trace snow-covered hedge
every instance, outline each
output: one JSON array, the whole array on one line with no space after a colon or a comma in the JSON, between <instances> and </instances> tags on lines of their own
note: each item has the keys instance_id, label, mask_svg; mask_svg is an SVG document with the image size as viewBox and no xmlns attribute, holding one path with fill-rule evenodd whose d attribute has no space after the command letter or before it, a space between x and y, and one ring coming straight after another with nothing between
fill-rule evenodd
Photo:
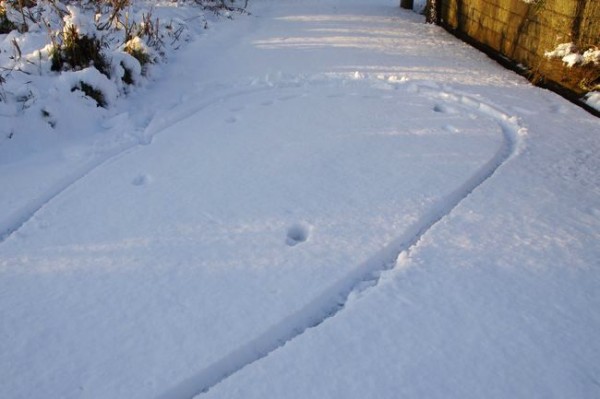
<instances>
[{"instance_id":1,"label":"snow-covered hedge","mask_svg":"<svg viewBox=\"0 0 600 399\"><path fill-rule=\"evenodd\" d=\"M59 80L70 85L73 91L83 85L94 87L107 101L97 101L99 105L107 105L117 92L126 92L124 86L135 83L145 71L144 67L164 56L166 48L186 39L187 23L178 20L162 21L152 18L152 9L148 3L123 0L69 2L52 0L31 0L27 2L5 1L0 2L3 18L2 26L10 30L0 43L0 57L3 88L3 95L0 100L8 103L14 93L13 86L21 84L23 76L52 77L68 72L90 71L68 76L80 76L82 80L64 79ZM106 82L100 85L95 70L105 76Z\"/></svg>"},{"instance_id":2,"label":"snow-covered hedge","mask_svg":"<svg viewBox=\"0 0 600 399\"><path fill-rule=\"evenodd\" d=\"M0 141L20 132L18 119L29 118L42 119L50 129L60 124L60 112L65 118L66 113L58 110L57 103L71 108L72 114L87 114L81 107L89 109L88 115L99 112L92 110L98 107L110 107L120 98L130 93L132 88L149 81L153 69L191 37L194 30L199 32L207 27L207 19L219 14L229 16L234 9L229 1L207 0L0 0Z\"/></svg>"}]
</instances>

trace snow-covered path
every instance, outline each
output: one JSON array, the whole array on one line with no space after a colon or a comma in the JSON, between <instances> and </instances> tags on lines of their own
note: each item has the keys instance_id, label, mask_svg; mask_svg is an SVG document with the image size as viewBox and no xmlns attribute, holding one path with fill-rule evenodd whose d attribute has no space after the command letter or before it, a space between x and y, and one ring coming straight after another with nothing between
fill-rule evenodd
<instances>
[{"instance_id":1,"label":"snow-covered path","mask_svg":"<svg viewBox=\"0 0 600 399\"><path fill-rule=\"evenodd\" d=\"M168 69L165 78L117 119L139 129L137 145L77 170L56 189L41 193L38 206L24 212L0 246L0 398L188 398L210 388L202 397L357 397L596 397L600 392L600 314L600 174L598 121L555 95L535 88L435 27L424 25L421 17L397 8L396 1L379 0L274 2L256 0L252 17L241 18L190 45Z\"/></svg>"}]
</instances>

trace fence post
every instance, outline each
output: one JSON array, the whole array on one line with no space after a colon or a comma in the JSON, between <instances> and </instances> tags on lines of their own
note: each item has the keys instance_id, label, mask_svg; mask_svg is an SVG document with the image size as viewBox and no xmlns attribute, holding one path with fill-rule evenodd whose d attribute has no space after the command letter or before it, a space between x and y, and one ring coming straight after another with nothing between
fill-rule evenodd
<instances>
[{"instance_id":1,"label":"fence post","mask_svg":"<svg viewBox=\"0 0 600 399\"><path fill-rule=\"evenodd\" d=\"M401 8L408 9L412 9L413 7L413 0L401 0L400 5Z\"/></svg>"},{"instance_id":2,"label":"fence post","mask_svg":"<svg viewBox=\"0 0 600 399\"><path fill-rule=\"evenodd\" d=\"M426 23L439 24L440 20L441 2L443 0L427 0L426 9L425 8Z\"/></svg>"}]
</instances>

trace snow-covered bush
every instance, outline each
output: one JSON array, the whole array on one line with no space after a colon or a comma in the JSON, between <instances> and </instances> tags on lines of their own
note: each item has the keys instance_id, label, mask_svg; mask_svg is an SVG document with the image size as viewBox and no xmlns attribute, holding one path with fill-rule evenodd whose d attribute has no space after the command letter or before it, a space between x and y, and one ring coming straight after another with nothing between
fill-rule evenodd
<instances>
[{"instance_id":1,"label":"snow-covered bush","mask_svg":"<svg viewBox=\"0 0 600 399\"><path fill-rule=\"evenodd\" d=\"M123 50L137 60L142 67L147 64L154 61L150 54L153 53L152 52L139 36L135 36L123 45Z\"/></svg>"},{"instance_id":2,"label":"snow-covered bush","mask_svg":"<svg viewBox=\"0 0 600 399\"><path fill-rule=\"evenodd\" d=\"M187 26L184 21L174 20L164 24L152 16L153 3L144 1L120 0L2 0L0 4L0 56L1 102L19 101L20 97L13 94L22 84L24 74L29 77L26 84L33 85L37 81L49 80L53 73L63 74L69 71L97 70L113 83L118 92L127 93L126 86L141 82L145 66L156 61L166 53L165 48L178 46L178 42L187 38ZM99 87L83 80L74 82L68 80L71 85L70 90L78 90L95 99L102 107L111 103L106 99L112 96L106 92L106 83ZM23 112L29 107L17 106ZM35 94L30 102L36 102Z\"/></svg>"},{"instance_id":3,"label":"snow-covered bush","mask_svg":"<svg viewBox=\"0 0 600 399\"><path fill-rule=\"evenodd\" d=\"M63 73L60 78L65 84L65 86L70 87L72 92L78 90L95 101L98 106L106 107L114 102L118 96L118 92L115 86L107 76L100 72L95 68L89 68L79 71Z\"/></svg>"},{"instance_id":4,"label":"snow-covered bush","mask_svg":"<svg viewBox=\"0 0 600 399\"><path fill-rule=\"evenodd\" d=\"M196 3L200 5L204 8L212 11L216 13L219 13L224 10L229 12L238 11L244 12L248 4L248 0L238 0L236 3L236 0L195 0ZM245 4L241 5L242 1Z\"/></svg>"},{"instance_id":5,"label":"snow-covered bush","mask_svg":"<svg viewBox=\"0 0 600 399\"><path fill-rule=\"evenodd\" d=\"M85 134L84 124L91 129L114 112L118 99L131 94L137 86L148 84L154 72L170 54L192 38L193 31L198 34L208 27L208 20L234 16L234 0L170 0L157 2L149 0L0 0L0 141L30 134L41 135L54 129L69 129ZM235 0L236 7L244 5L245 0Z\"/></svg>"},{"instance_id":6,"label":"snow-covered bush","mask_svg":"<svg viewBox=\"0 0 600 399\"><path fill-rule=\"evenodd\" d=\"M10 20L8 18L7 14L7 10L4 4L4 2L0 2L0 34L3 34L8 33L17 28L15 24Z\"/></svg>"},{"instance_id":7,"label":"snow-covered bush","mask_svg":"<svg viewBox=\"0 0 600 399\"><path fill-rule=\"evenodd\" d=\"M23 0L20 2L16 0L4 0L0 2L0 33L8 33L13 30L17 29L21 31L26 31L27 27L24 7L32 2Z\"/></svg>"},{"instance_id":8,"label":"snow-covered bush","mask_svg":"<svg viewBox=\"0 0 600 399\"><path fill-rule=\"evenodd\" d=\"M110 77L108 63L102 52L103 45L98 37L81 33L76 25L68 24L63 30L60 44L54 44L50 55L53 71L74 70L80 70L92 66L109 77Z\"/></svg>"}]
</instances>

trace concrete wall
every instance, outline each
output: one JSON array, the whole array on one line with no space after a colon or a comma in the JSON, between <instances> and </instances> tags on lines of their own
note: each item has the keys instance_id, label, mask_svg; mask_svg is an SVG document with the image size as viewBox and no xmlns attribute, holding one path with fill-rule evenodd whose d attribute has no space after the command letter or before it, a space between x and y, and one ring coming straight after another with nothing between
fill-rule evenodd
<instances>
[{"instance_id":1,"label":"concrete wall","mask_svg":"<svg viewBox=\"0 0 600 399\"><path fill-rule=\"evenodd\" d=\"M558 59L551 60L545 57L544 53L555 49L559 43L573 42L583 51L593 47L600 48L600 0L539 0L528 4L523 0L437 0L439 22L448 29L468 37L527 67L534 79L545 79L559 84L579 93L587 91L600 83L600 65L589 65L585 67L568 68Z\"/></svg>"}]
</instances>

